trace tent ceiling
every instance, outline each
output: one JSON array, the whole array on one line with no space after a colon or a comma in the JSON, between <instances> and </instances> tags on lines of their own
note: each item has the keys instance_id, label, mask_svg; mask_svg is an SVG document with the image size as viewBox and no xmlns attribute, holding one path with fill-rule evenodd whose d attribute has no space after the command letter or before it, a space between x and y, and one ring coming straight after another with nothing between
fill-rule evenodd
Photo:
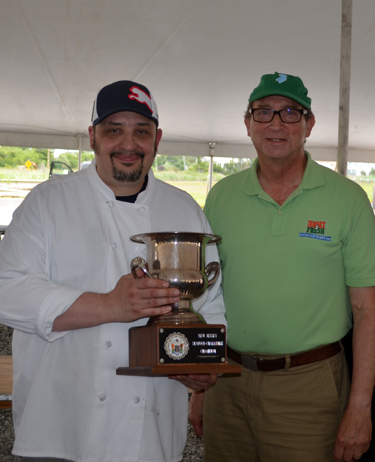
<instances>
[{"instance_id":1,"label":"tent ceiling","mask_svg":"<svg viewBox=\"0 0 375 462\"><path fill-rule=\"evenodd\" d=\"M89 149L87 134L94 96L101 87L116 80L131 79L148 85L157 101L164 137L159 152L184 155L205 155L209 153L209 142L216 142L215 155L251 157L255 154L245 130L243 116L249 94L264 73L282 72L300 75L309 89L317 122L307 145L315 158L322 160L336 160L337 153L341 22L341 0L137 0L0 0L0 102L0 145L11 145L78 149L78 135L83 134L82 147ZM353 3L352 57L349 147L349 160L375 162L375 128L373 111L375 106L375 0L361 0Z\"/></svg>"}]
</instances>

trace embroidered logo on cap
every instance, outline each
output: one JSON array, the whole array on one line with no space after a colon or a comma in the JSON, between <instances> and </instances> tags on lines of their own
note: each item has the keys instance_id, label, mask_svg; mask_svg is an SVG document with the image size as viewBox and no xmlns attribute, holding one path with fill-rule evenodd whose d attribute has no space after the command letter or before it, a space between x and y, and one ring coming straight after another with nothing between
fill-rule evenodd
<instances>
[{"instance_id":1,"label":"embroidered logo on cap","mask_svg":"<svg viewBox=\"0 0 375 462\"><path fill-rule=\"evenodd\" d=\"M279 74L279 77L275 80L280 84L286 81L287 79L287 75L283 74Z\"/></svg>"},{"instance_id":2,"label":"embroidered logo on cap","mask_svg":"<svg viewBox=\"0 0 375 462\"><path fill-rule=\"evenodd\" d=\"M142 104L144 104L148 107L152 114L153 112L151 98L142 90L139 88L135 86L134 86L130 89L131 93L127 97L131 100L135 100Z\"/></svg>"},{"instance_id":3,"label":"embroidered logo on cap","mask_svg":"<svg viewBox=\"0 0 375 462\"><path fill-rule=\"evenodd\" d=\"M306 237L320 240L331 241L331 237L325 235L326 227L326 222L324 221L320 221L308 220L307 225L306 233L301 233L300 232L299 237Z\"/></svg>"}]
</instances>

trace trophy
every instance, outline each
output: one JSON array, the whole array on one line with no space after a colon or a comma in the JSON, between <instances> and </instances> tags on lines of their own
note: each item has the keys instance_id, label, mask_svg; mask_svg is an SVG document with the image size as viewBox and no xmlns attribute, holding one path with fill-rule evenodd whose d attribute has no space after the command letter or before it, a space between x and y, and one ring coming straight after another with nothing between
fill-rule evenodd
<instances>
[{"instance_id":1,"label":"trophy","mask_svg":"<svg viewBox=\"0 0 375 462\"><path fill-rule=\"evenodd\" d=\"M202 317L194 311L192 301L200 296L215 283L219 275L220 265L216 262L208 263L205 267L205 252L207 244L219 242L221 238L217 235L189 232L157 232L131 236L132 241L146 244L147 262L141 257L134 258L131 263L131 269L134 277L138 278L137 271L141 270L145 277L162 279L168 282L170 287L177 287L180 291L180 301L172 305L172 312L151 317L146 326L129 328L129 367L120 367L115 371L119 375L158 376L189 374L206 374L211 373L240 374L241 366L227 364L226 337L226 326L218 324L207 324Z\"/></svg>"}]
</instances>

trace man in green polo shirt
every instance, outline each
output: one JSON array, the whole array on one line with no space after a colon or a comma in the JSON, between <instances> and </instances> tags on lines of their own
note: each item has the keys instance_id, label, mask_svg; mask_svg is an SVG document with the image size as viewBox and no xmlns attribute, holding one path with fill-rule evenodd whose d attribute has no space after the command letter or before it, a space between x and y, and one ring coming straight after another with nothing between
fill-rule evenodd
<instances>
[{"instance_id":1,"label":"man in green polo shirt","mask_svg":"<svg viewBox=\"0 0 375 462\"><path fill-rule=\"evenodd\" d=\"M219 248L223 274L223 288L227 314L229 357L242 365L242 377L221 378L211 390L202 394L194 394L191 400L191 420L197 433L202 434L204 425L205 462L237 461L256 462L334 462L358 460L368 449L371 437L371 401L375 377L375 223L373 211L365 193L359 186L342 176L315 163L304 149L304 144L315 123L307 90L300 78L285 74L276 73L263 76L250 96L245 118L247 132L256 149L258 157L250 169L224 179L213 188L207 199L205 211L214 232L223 238ZM350 388L346 361L342 349L341 340L352 327L353 322L354 326L353 354L354 358L353 380ZM200 410L204 398L203 424Z\"/></svg>"}]
</instances>

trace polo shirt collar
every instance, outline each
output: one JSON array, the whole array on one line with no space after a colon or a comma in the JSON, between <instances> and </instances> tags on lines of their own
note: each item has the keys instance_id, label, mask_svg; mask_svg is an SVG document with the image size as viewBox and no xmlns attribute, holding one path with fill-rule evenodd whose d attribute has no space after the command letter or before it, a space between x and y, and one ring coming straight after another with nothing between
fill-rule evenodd
<instances>
[{"instance_id":1,"label":"polo shirt collar","mask_svg":"<svg viewBox=\"0 0 375 462\"><path fill-rule=\"evenodd\" d=\"M257 175L257 170L259 166L259 162L258 158L256 158L252 166L247 171L243 181L242 187L240 188L245 194L250 195L259 195L262 191Z\"/></svg>"},{"instance_id":2,"label":"polo shirt collar","mask_svg":"<svg viewBox=\"0 0 375 462\"><path fill-rule=\"evenodd\" d=\"M311 156L309 152L305 151L305 154L307 158L307 165L303 177L301 184L296 190L312 189L324 185L324 178L323 174L322 167L311 159ZM244 179L241 189L245 194L250 195L260 195L264 192L259 182L257 174L257 170L259 166L259 161L257 157L252 166L248 171Z\"/></svg>"},{"instance_id":3,"label":"polo shirt collar","mask_svg":"<svg viewBox=\"0 0 375 462\"><path fill-rule=\"evenodd\" d=\"M306 168L301 184L301 189L312 189L321 186L325 184L323 172L323 167L311 159L311 156L309 152L305 151L305 156L306 154L308 160Z\"/></svg>"}]
</instances>

